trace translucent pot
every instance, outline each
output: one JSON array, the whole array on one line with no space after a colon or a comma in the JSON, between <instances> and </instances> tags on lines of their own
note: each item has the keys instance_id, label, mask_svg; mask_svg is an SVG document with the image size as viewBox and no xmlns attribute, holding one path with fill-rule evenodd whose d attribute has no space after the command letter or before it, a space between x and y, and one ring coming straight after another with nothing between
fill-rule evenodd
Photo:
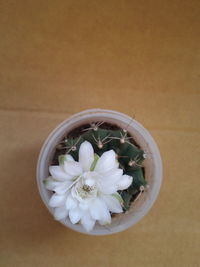
<instances>
[{"instance_id":1,"label":"translucent pot","mask_svg":"<svg viewBox=\"0 0 200 267\"><path fill-rule=\"evenodd\" d=\"M73 129L82 125L97 121L102 121L117 125L123 129L127 129L138 145L146 152L147 156L144 162L145 174L145 178L148 184L148 188L135 201L131 203L131 207L127 213L118 214L112 218L112 222L110 225L102 226L96 223L92 231L88 233L81 224L72 224L68 218L60 221L65 226L82 233L93 235L105 235L120 232L134 225L150 210L158 195L160 189L162 178L162 164L160 154L157 146L154 140L150 134L142 125L125 114L110 110L96 109L90 109L76 114L67 119L55 128L47 138L42 147L39 157L37 167L37 182L39 191L42 199L49 212L52 214L54 209L48 206L49 200L53 193L44 187L43 180L50 175L48 170L51 163L57 145L63 138L69 132Z\"/></svg>"}]
</instances>

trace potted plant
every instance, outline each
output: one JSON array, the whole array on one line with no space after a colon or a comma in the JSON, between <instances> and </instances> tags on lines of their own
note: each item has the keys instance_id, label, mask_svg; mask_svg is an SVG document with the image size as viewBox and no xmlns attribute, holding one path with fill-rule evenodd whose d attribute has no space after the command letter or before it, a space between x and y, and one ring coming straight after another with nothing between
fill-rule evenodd
<instances>
[{"instance_id":1,"label":"potted plant","mask_svg":"<svg viewBox=\"0 0 200 267\"><path fill-rule=\"evenodd\" d=\"M37 168L37 183L42 200L54 218L66 226L79 232L95 235L102 235L114 233L127 229L141 219L149 210L156 199L159 192L162 178L162 164L158 148L148 131L140 124L135 120L124 114L112 110L94 109L90 109L76 114L63 122L49 135L42 148L39 156Z\"/></svg>"}]
</instances>

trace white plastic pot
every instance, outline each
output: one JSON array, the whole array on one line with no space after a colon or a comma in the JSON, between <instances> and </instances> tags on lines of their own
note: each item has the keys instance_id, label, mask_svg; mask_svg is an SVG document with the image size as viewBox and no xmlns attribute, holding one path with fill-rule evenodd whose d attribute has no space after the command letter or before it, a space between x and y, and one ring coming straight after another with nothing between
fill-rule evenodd
<instances>
[{"instance_id":1,"label":"white plastic pot","mask_svg":"<svg viewBox=\"0 0 200 267\"><path fill-rule=\"evenodd\" d=\"M131 206L128 212L124 214L119 214L113 217L111 225L102 226L96 223L94 228L91 232L87 233L81 224L72 224L68 218L61 221L62 224L76 231L87 234L94 235L105 235L120 232L134 225L149 211L157 197L160 189L162 178L162 164L160 154L157 146L154 140L150 134L141 124L124 114L112 110L94 109L90 109L76 114L66 120L53 130L46 140L42 147L39 157L37 167L37 182L39 191L42 199L48 210L53 214L53 208L49 207L48 204L50 198L53 193L46 189L43 183L44 179L49 176L49 167L52 161L56 146L63 138L69 132L73 129L81 125L97 121L102 121L117 125L122 128L126 129L128 126L128 131L133 137L136 142L142 149L146 151L147 158L144 162L145 174L145 178L148 184L148 188L136 201L132 202Z\"/></svg>"}]
</instances>

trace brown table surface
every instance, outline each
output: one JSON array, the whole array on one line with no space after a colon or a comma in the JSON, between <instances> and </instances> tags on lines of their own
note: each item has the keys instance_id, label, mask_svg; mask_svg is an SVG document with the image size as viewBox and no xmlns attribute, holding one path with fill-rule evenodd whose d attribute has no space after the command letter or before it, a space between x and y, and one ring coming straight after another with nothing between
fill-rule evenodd
<instances>
[{"instance_id":1,"label":"brown table surface","mask_svg":"<svg viewBox=\"0 0 200 267\"><path fill-rule=\"evenodd\" d=\"M1 168L0 201L0 267L25 266L99 266L104 267L139 266L176 266L195 267L200 266L199 248L200 244L200 218L199 207L200 177L199 173L200 147L200 48L200 2L195 0L153 1L71 1L42 1L8 0L0 2L0 116L1 120L0 149ZM160 148L164 166L164 180L159 197L151 211L138 224L126 231L115 235L98 237L82 235L65 228L53 219L42 203L37 188L35 178L36 161L43 141L55 126L70 115L87 108L105 108L117 110L136 117L152 134Z\"/></svg>"}]
</instances>

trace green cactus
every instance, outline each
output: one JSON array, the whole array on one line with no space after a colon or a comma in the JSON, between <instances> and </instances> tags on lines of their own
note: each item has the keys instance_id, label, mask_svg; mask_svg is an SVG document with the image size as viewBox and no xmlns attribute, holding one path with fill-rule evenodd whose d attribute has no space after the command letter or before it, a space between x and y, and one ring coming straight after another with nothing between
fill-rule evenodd
<instances>
[{"instance_id":1,"label":"green cactus","mask_svg":"<svg viewBox=\"0 0 200 267\"><path fill-rule=\"evenodd\" d=\"M133 139L126 130L122 129L117 126L112 126L108 124L99 122L97 123L93 123L90 125L85 125L76 129L68 134L57 147L53 160L53 164L61 164L63 160L63 154L69 153L76 160L78 160L78 153L81 143L85 141L89 141L92 145L96 154L100 156L106 151L113 149L117 155L120 166L124 171L124 173L133 177L133 181L130 187L127 189L119 192L123 200L123 205L124 211L129 210L130 204L137 196L141 191L141 189L146 185L146 181L144 177L144 169L141 165L145 158L145 154L143 150L140 149Z\"/></svg>"}]
</instances>

